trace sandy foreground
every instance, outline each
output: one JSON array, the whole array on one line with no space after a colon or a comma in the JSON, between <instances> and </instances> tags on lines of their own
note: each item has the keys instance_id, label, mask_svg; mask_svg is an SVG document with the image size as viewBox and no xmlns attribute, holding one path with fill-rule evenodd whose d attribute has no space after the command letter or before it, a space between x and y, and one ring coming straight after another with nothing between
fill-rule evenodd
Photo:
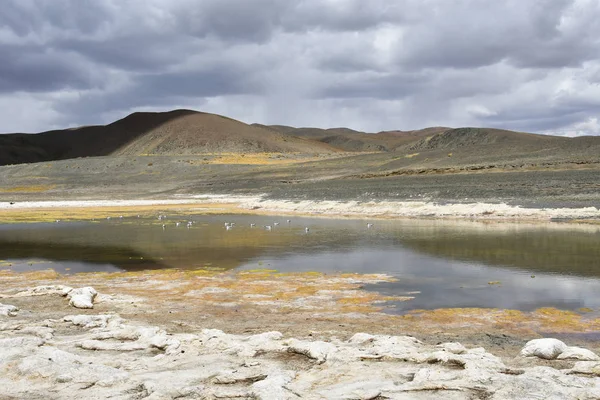
<instances>
[{"instance_id":1,"label":"sandy foreground","mask_svg":"<svg viewBox=\"0 0 600 400\"><path fill-rule=\"evenodd\" d=\"M531 312L491 309L443 309L430 311L416 310L403 316L386 313L389 302L410 300L410 296L389 298L363 289L364 285L393 280L388 275L374 274L281 273L265 270L231 272L196 270L189 271L167 270L126 273L93 273L64 276L51 271L16 273L0 268L0 399L28 398L207 399L529 399L600 399L600 360L596 355L600 319L593 313L576 313L547 308ZM275 202L256 197L204 196L192 199L155 200L0 203L2 219L30 213L30 217L69 215L76 217L100 210L110 212L162 209L202 210L206 212L283 212L338 216L432 216L402 209L398 203L345 203L344 208L330 202ZM543 219L554 218L599 218L596 208L536 210L500 205L426 205L439 208L439 216L462 217ZM528 340L555 336L563 341L532 345L546 358L520 355ZM87 292L91 308L73 307L74 289L93 287L93 292L82 290L84 306Z\"/></svg>"}]
</instances>

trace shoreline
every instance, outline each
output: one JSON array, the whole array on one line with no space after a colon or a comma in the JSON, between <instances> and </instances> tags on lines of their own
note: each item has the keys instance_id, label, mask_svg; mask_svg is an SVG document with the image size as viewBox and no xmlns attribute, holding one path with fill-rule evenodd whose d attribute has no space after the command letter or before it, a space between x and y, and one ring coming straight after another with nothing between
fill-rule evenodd
<instances>
[{"instance_id":1,"label":"shoreline","mask_svg":"<svg viewBox=\"0 0 600 400\"><path fill-rule=\"evenodd\" d=\"M400 218L460 220L511 222L548 222L557 220L562 222L595 224L600 222L600 209L596 207L564 208L528 208L500 203L485 203L481 202L441 204L437 202L423 200L407 201L370 201L366 202L350 201L280 200L266 199L265 195L255 196L213 195L176 195L169 199L94 200L58 200L36 201L0 202L0 216L34 211L79 210L103 209L109 211L131 211L135 209L148 210L163 208L173 209L182 208L193 210L196 206L198 212L214 213L265 214L275 213L285 215L340 218L370 218L385 219Z\"/></svg>"}]
</instances>

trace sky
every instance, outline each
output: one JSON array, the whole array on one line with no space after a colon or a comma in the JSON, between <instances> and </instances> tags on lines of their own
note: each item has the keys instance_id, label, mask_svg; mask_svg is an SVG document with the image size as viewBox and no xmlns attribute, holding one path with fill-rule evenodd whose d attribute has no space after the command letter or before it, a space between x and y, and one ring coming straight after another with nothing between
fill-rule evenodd
<instances>
[{"instance_id":1,"label":"sky","mask_svg":"<svg viewBox=\"0 0 600 400\"><path fill-rule=\"evenodd\" d=\"M0 12L0 132L32 132L74 126L109 123L136 111L161 111L184 108L221 114L247 122L328 128L342 126L370 132L417 129L432 126L481 126L571 136L600 134L600 0L115 0L3 0Z\"/></svg>"}]
</instances>

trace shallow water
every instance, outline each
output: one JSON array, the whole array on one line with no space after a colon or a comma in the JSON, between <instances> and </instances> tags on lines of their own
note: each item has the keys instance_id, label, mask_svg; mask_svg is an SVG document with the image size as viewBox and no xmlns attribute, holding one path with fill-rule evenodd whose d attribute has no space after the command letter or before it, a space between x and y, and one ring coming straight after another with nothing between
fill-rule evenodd
<instances>
[{"instance_id":1,"label":"shallow water","mask_svg":"<svg viewBox=\"0 0 600 400\"><path fill-rule=\"evenodd\" d=\"M522 224L412 220L390 221L372 221L375 225L369 229L366 220L348 220L293 217L288 224L287 217L239 216L189 216L185 217L169 217L165 220L137 218L115 218L95 221L0 225L0 268L21 271L52 268L61 273L177 268L247 269L268 268L283 271L304 271L386 273L398 278L398 282L374 285L367 288L388 294L414 296L413 300L395 304L395 311L449 307L494 307L527 310L550 306L563 309L600 308L600 227L551 223L534 225ZM225 230L224 222L235 222L233 229ZM185 227L188 220L195 222L189 230ZM271 232L265 229L266 224L272 226Z\"/></svg>"}]
</instances>

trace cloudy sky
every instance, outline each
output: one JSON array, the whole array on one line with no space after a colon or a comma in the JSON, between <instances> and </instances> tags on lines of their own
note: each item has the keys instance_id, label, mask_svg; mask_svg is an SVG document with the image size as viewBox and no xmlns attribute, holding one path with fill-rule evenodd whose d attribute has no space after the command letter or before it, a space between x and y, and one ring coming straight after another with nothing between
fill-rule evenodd
<instances>
[{"instance_id":1,"label":"cloudy sky","mask_svg":"<svg viewBox=\"0 0 600 400\"><path fill-rule=\"evenodd\" d=\"M420 128L430 126L487 126L526 131L567 135L600 134L600 0L147 0L3 0L0 12L0 132L29 132L71 126L106 123L136 111L188 108L218 113L248 122L326 127L344 126L367 131Z\"/></svg>"}]
</instances>

